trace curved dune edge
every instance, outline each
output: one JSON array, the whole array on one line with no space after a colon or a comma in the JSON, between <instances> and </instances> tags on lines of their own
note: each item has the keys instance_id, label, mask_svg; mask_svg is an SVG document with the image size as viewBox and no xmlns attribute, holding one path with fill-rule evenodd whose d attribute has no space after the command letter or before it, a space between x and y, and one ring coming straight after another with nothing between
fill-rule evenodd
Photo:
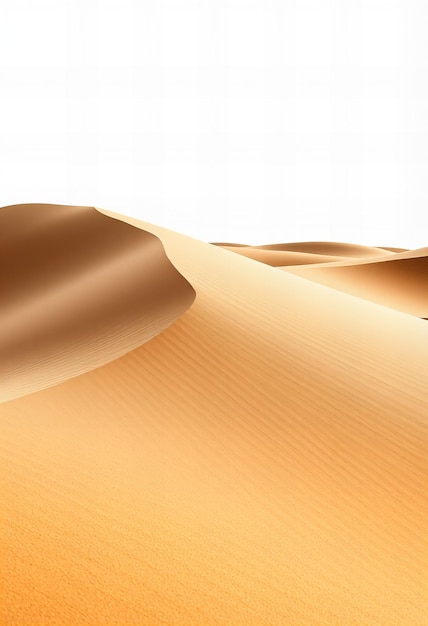
<instances>
[{"instance_id":1,"label":"curved dune edge","mask_svg":"<svg viewBox=\"0 0 428 626\"><path fill-rule=\"evenodd\" d=\"M107 365L40 392L3 405L2 461L3 497L2 624L11 624L221 625L327 626L422 625L426 622L424 572L426 565L425 432L428 371L425 350L428 328L424 321L349 296L163 229L128 218L123 219L160 237L172 262L199 293L194 305L170 328L146 344Z\"/></svg>"},{"instance_id":2,"label":"curved dune edge","mask_svg":"<svg viewBox=\"0 0 428 626\"><path fill-rule=\"evenodd\" d=\"M0 246L2 257L2 306L0 316L0 346L2 357L1 398L5 400L42 389L102 365L149 340L173 323L193 302L196 293L187 281L180 275L167 258L160 240L152 234L102 214L94 208L43 204L24 204L0 208Z\"/></svg>"}]
</instances>

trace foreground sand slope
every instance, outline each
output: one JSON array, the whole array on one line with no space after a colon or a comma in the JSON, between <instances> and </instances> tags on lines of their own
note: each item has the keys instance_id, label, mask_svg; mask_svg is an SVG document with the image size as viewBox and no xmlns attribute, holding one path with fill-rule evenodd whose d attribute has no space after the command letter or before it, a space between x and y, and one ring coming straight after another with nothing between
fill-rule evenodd
<instances>
[{"instance_id":1,"label":"foreground sand slope","mask_svg":"<svg viewBox=\"0 0 428 626\"><path fill-rule=\"evenodd\" d=\"M3 542L1 623L25 625L131 624L232 625L427 625L425 576L427 572L424 433L426 428L428 375L426 357L428 326L424 321L331 290L189 238L128 219L160 237L172 262L197 290L196 302L174 325L148 343L105 366L51 388L2 405Z\"/></svg>"},{"instance_id":2,"label":"foreground sand slope","mask_svg":"<svg viewBox=\"0 0 428 626\"><path fill-rule=\"evenodd\" d=\"M159 239L147 232L101 214L95 208L44 204L22 204L0 208L0 279L2 298L0 313L0 348L3 372L0 384L0 399L10 399L62 381L108 362L147 341L170 325L194 300L194 291L168 260Z\"/></svg>"}]
</instances>

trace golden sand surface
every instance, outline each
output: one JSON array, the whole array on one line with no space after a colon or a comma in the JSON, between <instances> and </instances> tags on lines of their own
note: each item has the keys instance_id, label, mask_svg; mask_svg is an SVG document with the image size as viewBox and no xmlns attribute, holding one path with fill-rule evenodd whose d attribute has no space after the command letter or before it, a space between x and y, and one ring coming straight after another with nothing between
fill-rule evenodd
<instances>
[{"instance_id":1,"label":"golden sand surface","mask_svg":"<svg viewBox=\"0 0 428 626\"><path fill-rule=\"evenodd\" d=\"M122 215L102 212L158 236L171 263L196 292L196 300L171 326L149 341L110 362L45 389L5 402L1 407L1 625L92 625L357 626L427 625L426 432L428 409L427 321L352 296L205 243Z\"/></svg>"}]
</instances>

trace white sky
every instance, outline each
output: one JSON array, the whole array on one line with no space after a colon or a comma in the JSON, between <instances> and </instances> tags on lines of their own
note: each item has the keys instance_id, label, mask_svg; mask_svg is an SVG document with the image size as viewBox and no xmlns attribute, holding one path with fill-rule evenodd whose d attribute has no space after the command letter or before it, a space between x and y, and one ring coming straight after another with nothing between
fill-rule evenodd
<instances>
[{"instance_id":1,"label":"white sky","mask_svg":"<svg viewBox=\"0 0 428 626\"><path fill-rule=\"evenodd\" d=\"M35 202L95 205L130 215L206 240L260 243L306 240L330 240L409 247L428 246L428 0L2 0L0 22L0 205Z\"/></svg>"}]
</instances>

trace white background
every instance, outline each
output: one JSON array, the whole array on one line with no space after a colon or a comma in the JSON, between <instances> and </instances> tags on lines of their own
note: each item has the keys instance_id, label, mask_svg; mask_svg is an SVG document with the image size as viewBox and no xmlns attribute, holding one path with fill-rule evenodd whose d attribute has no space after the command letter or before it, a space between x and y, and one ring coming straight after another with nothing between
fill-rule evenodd
<instances>
[{"instance_id":1,"label":"white background","mask_svg":"<svg viewBox=\"0 0 428 626\"><path fill-rule=\"evenodd\" d=\"M303 240L331 240L418 248L428 243L428 0L1 0L0 11L0 205L35 202L95 205L137 217L205 240L261 243Z\"/></svg>"}]
</instances>

